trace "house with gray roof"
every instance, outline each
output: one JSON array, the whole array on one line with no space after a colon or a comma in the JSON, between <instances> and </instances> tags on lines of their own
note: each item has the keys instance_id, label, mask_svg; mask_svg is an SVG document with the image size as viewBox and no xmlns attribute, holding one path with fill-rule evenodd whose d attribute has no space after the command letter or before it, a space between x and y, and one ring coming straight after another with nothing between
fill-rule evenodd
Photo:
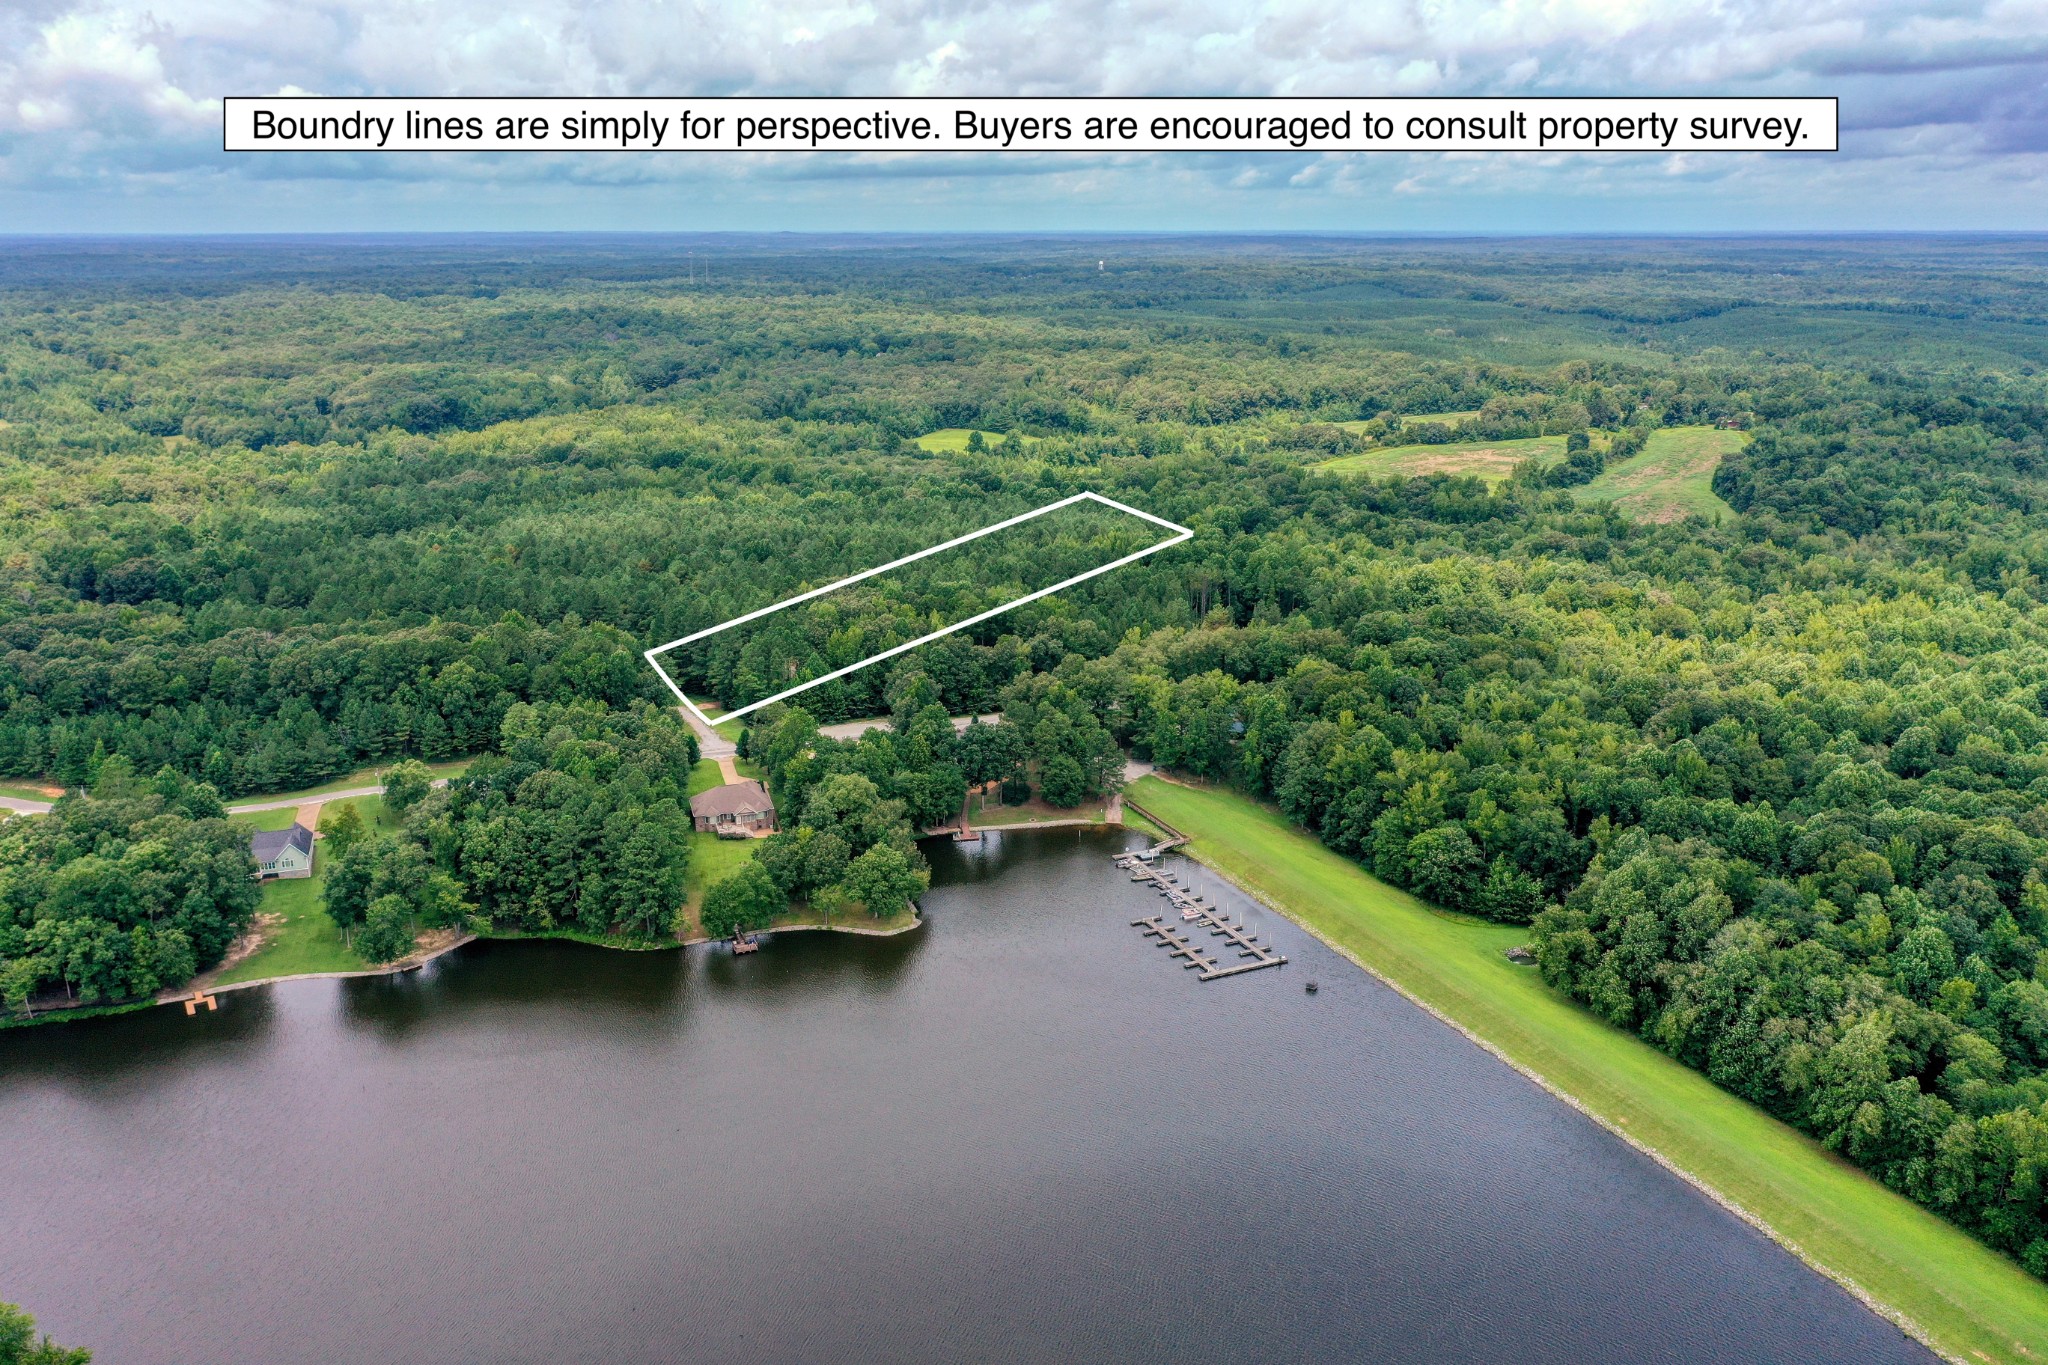
<instances>
[{"instance_id":1,"label":"house with gray roof","mask_svg":"<svg viewBox=\"0 0 2048 1365\"><path fill-rule=\"evenodd\" d=\"M312 876L314 861L314 834L302 825L295 823L286 829L278 831L259 831L251 838L251 853L258 866L260 878L303 878Z\"/></svg>"}]
</instances>

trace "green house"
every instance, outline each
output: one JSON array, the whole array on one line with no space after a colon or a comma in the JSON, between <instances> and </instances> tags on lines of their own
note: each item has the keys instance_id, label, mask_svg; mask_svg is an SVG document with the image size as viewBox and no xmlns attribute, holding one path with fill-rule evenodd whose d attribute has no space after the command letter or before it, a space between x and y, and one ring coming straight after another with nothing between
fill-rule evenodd
<instances>
[{"instance_id":1,"label":"green house","mask_svg":"<svg viewBox=\"0 0 2048 1365\"><path fill-rule=\"evenodd\" d=\"M303 878L312 876L314 860L314 837L311 831L295 823L285 830L257 832L251 839L251 853L258 866L260 878Z\"/></svg>"}]
</instances>

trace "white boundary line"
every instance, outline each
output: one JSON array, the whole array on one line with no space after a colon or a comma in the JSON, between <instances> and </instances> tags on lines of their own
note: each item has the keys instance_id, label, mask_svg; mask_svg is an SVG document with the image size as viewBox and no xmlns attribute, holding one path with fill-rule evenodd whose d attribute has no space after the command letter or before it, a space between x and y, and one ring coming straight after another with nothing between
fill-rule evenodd
<instances>
[{"instance_id":1,"label":"white boundary line","mask_svg":"<svg viewBox=\"0 0 2048 1365\"><path fill-rule=\"evenodd\" d=\"M643 652L645 658L688 712L708 727L730 721L973 625L1124 566L1149 555L1192 538L1192 530L1091 491L1085 491L765 607ZM1096 502L1169 530L1175 534L1154 545L894 647L860 661L711 719L695 706L658 661L658 655L1035 518L1083 501Z\"/></svg>"}]
</instances>

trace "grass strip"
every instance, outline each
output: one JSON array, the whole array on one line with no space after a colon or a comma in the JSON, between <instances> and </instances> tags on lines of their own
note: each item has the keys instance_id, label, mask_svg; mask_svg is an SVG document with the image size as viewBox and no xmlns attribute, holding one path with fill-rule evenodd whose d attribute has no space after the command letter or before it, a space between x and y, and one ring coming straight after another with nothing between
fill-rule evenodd
<instances>
[{"instance_id":1,"label":"grass strip","mask_svg":"<svg viewBox=\"0 0 2048 1365\"><path fill-rule=\"evenodd\" d=\"M1193 837L1192 853L1695 1182L1953 1360L2016 1363L2048 1359L2048 1287L2007 1259L1641 1040L1603 1022L1547 987L1533 969L1509 964L1501 950L1528 937L1526 930L1448 916L1373 877L1294 827L1275 811L1231 792L1184 787L1147 776L1130 789L1145 806Z\"/></svg>"}]
</instances>

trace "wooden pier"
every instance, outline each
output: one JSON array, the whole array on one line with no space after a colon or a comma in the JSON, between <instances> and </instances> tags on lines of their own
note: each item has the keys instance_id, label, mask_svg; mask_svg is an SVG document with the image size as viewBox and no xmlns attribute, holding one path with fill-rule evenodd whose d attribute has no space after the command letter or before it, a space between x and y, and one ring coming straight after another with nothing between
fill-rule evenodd
<instances>
[{"instance_id":1,"label":"wooden pier","mask_svg":"<svg viewBox=\"0 0 2048 1365\"><path fill-rule=\"evenodd\" d=\"M1176 836L1143 850L1133 850L1117 855L1113 860L1118 867L1128 869L1144 867L1154 863L1161 854L1190 842L1187 836Z\"/></svg>"},{"instance_id":2,"label":"wooden pier","mask_svg":"<svg viewBox=\"0 0 2048 1365\"><path fill-rule=\"evenodd\" d=\"M1130 922L1171 950L1168 955L1184 959L1184 967L1199 968L1198 979L1206 981L1283 964L1288 960L1227 915L1179 885L1176 875L1124 854L1117 859L1118 865L1132 870L1134 881L1151 883L1186 920L1224 943L1207 950L1172 926L1160 915L1140 917ZM1245 960L1224 965L1225 955Z\"/></svg>"},{"instance_id":3,"label":"wooden pier","mask_svg":"<svg viewBox=\"0 0 2048 1365\"><path fill-rule=\"evenodd\" d=\"M1133 882L1148 883L1180 914L1181 920L1195 926L1187 931L1175 927L1162 915L1141 916L1130 923L1168 949L1170 957L1182 959L1184 967L1197 970L1198 979L1206 981L1285 964L1287 959L1216 907L1180 884L1176 874L1157 866L1160 855L1189 843L1189 838L1141 808L1140 812L1168 833L1168 838L1146 849L1129 851L1114 856L1115 866L1131 873ZM1218 945L1198 945L1192 934L1204 929L1211 938L1224 940ZM1225 963L1231 957L1242 960Z\"/></svg>"},{"instance_id":4,"label":"wooden pier","mask_svg":"<svg viewBox=\"0 0 2048 1365\"><path fill-rule=\"evenodd\" d=\"M1169 924L1160 916L1155 915L1132 920L1132 924L1148 936L1156 936L1160 946L1169 948L1169 957L1183 958L1183 967L1200 969L1200 979L1208 979L1217 972L1220 965L1217 960L1207 955L1202 948Z\"/></svg>"}]
</instances>

